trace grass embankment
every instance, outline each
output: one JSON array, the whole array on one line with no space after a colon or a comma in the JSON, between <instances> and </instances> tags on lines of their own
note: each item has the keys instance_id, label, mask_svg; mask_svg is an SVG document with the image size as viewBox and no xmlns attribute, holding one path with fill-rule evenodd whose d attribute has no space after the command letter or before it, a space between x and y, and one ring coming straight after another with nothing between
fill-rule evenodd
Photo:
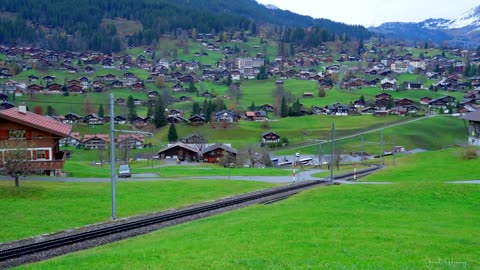
<instances>
[{"instance_id":1,"label":"grass embankment","mask_svg":"<svg viewBox=\"0 0 480 270\"><path fill-rule=\"evenodd\" d=\"M0 217L0 242L76 227L108 220L111 214L111 195L110 183L77 183L20 181L20 188L15 188L12 181L0 181ZM117 217L124 217L144 213L148 213L191 204L235 194L271 187L276 184L245 181L217 181L193 180L189 181L128 182L118 182L116 191L117 207Z\"/></svg>"},{"instance_id":2,"label":"grass embankment","mask_svg":"<svg viewBox=\"0 0 480 270\"><path fill-rule=\"evenodd\" d=\"M344 185L323 187L308 191L272 205L258 205L232 212L165 229L157 232L29 266L24 269L68 268L85 269L97 268L106 269L145 269L150 268L173 269L395 269L476 269L480 267L478 246L480 242L478 203L480 199L480 185L453 185L444 182L467 178L480 178L478 160L464 161L456 154L457 149L449 150L413 155L405 159L395 168L387 169L380 174L371 176L368 180L390 180L396 182L390 185Z\"/></svg>"},{"instance_id":3,"label":"grass embankment","mask_svg":"<svg viewBox=\"0 0 480 270\"><path fill-rule=\"evenodd\" d=\"M383 132L383 147L384 151L392 151L394 146L404 146L407 151L417 148L429 150L438 150L455 145L457 139L462 140L466 140L464 121L456 117L446 116L435 116L437 117L426 118L413 122L404 124L397 126L385 128ZM381 130L377 130L363 135L363 144L362 141L362 135L336 141L335 148L340 149L342 153L349 153L353 151L357 152L362 150L373 155L380 154ZM311 154L318 155L320 149L319 144L311 146L290 150L278 151L278 154L291 154L296 151L305 154ZM324 143L321 148L322 152L328 154L331 150L331 143ZM336 137L339 138L345 134L337 130ZM359 118L362 122L364 116ZM335 122L337 126L337 120Z\"/></svg>"}]
</instances>

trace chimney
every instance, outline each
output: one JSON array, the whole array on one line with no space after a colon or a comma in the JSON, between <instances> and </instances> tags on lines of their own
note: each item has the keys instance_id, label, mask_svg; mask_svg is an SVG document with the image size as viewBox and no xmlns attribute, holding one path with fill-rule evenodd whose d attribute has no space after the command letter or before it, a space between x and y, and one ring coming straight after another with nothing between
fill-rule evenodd
<instances>
[{"instance_id":1,"label":"chimney","mask_svg":"<svg viewBox=\"0 0 480 270\"><path fill-rule=\"evenodd\" d=\"M18 110L19 113L26 114L27 112L27 108L25 104L23 103L19 105Z\"/></svg>"}]
</instances>

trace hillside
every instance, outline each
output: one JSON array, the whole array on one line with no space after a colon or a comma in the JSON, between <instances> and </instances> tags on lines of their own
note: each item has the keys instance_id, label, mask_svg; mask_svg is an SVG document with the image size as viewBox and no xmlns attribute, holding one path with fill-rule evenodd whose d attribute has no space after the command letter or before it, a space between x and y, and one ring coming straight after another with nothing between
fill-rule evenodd
<instances>
[{"instance_id":1,"label":"hillside","mask_svg":"<svg viewBox=\"0 0 480 270\"><path fill-rule=\"evenodd\" d=\"M28 0L24 1L7 0L0 2L0 11L10 16L0 16L0 43L27 45L34 45L55 50L70 50L76 51L93 50L107 52L119 52L127 45L149 45L156 44L162 35L168 33L178 36L184 34L184 31L194 31L198 33L215 33L241 31L249 31L254 35L257 31L258 26L268 24L278 26L303 27L318 26L339 36L345 34L353 38L367 38L371 36L371 32L360 26L352 26L323 19L316 19L281 10L272 10L251 0L229 1L208 0L196 1L182 0L178 1L164 0L152 1L142 0L138 1L130 0L83 1L79 2L71 0ZM118 20L135 22L133 27L118 24ZM70 8L75 5L75 9Z\"/></svg>"}]
</instances>

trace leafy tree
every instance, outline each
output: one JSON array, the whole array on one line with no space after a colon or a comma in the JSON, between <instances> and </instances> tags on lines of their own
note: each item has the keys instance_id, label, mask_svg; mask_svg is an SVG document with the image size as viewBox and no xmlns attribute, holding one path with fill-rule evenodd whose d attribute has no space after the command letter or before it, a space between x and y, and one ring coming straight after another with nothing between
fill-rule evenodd
<instances>
[{"instance_id":1,"label":"leafy tree","mask_svg":"<svg viewBox=\"0 0 480 270\"><path fill-rule=\"evenodd\" d=\"M324 88L322 87L320 87L318 92L318 96L320 97L324 97L326 96L326 92Z\"/></svg>"},{"instance_id":2,"label":"leafy tree","mask_svg":"<svg viewBox=\"0 0 480 270\"><path fill-rule=\"evenodd\" d=\"M104 111L103 105L101 103L99 106L98 113L97 113L99 117L102 117L103 118L105 114Z\"/></svg>"},{"instance_id":3,"label":"leafy tree","mask_svg":"<svg viewBox=\"0 0 480 270\"><path fill-rule=\"evenodd\" d=\"M15 182L15 187L19 188L19 177L29 175L33 170L33 163L28 163L29 159L29 154L27 150L25 150L29 148L29 144L24 140L2 140L0 143L0 149L4 149L3 156L3 163L2 165L4 174L13 178Z\"/></svg>"},{"instance_id":4,"label":"leafy tree","mask_svg":"<svg viewBox=\"0 0 480 270\"><path fill-rule=\"evenodd\" d=\"M365 101L365 97L362 95L361 95L359 100L363 101L364 103Z\"/></svg>"},{"instance_id":5,"label":"leafy tree","mask_svg":"<svg viewBox=\"0 0 480 270\"><path fill-rule=\"evenodd\" d=\"M43 115L44 113L43 108L39 105L38 105L34 107L33 112L34 113L39 115Z\"/></svg>"},{"instance_id":6,"label":"leafy tree","mask_svg":"<svg viewBox=\"0 0 480 270\"><path fill-rule=\"evenodd\" d=\"M153 122L157 128L163 127L163 126L167 125L167 118L165 114L165 109L162 98L160 97L158 97L155 105L154 118Z\"/></svg>"},{"instance_id":7,"label":"leafy tree","mask_svg":"<svg viewBox=\"0 0 480 270\"><path fill-rule=\"evenodd\" d=\"M166 83L165 82L164 77L159 75L159 76L156 77L155 82L155 86L160 89L164 88L166 87Z\"/></svg>"},{"instance_id":8,"label":"leafy tree","mask_svg":"<svg viewBox=\"0 0 480 270\"><path fill-rule=\"evenodd\" d=\"M227 109L226 108L226 106L223 99L224 98L218 97L215 100L215 111L219 111Z\"/></svg>"},{"instance_id":9,"label":"leafy tree","mask_svg":"<svg viewBox=\"0 0 480 270\"><path fill-rule=\"evenodd\" d=\"M84 101L83 108L83 112L86 114L90 114L94 112L94 109L91 101L89 97L87 96Z\"/></svg>"},{"instance_id":10,"label":"leafy tree","mask_svg":"<svg viewBox=\"0 0 480 270\"><path fill-rule=\"evenodd\" d=\"M129 95L127 99L127 104L126 104L128 111L128 117L131 121L132 120L137 117L136 109L135 108L134 99L132 95Z\"/></svg>"},{"instance_id":11,"label":"leafy tree","mask_svg":"<svg viewBox=\"0 0 480 270\"><path fill-rule=\"evenodd\" d=\"M175 124L171 123L168 132L168 141L171 142L176 142L178 139L178 135L176 129Z\"/></svg>"}]
</instances>

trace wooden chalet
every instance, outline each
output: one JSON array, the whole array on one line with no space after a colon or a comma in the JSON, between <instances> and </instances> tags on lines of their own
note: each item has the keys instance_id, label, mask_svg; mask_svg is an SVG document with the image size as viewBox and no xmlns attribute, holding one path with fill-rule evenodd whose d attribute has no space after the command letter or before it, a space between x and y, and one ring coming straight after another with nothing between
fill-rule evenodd
<instances>
[{"instance_id":1,"label":"wooden chalet","mask_svg":"<svg viewBox=\"0 0 480 270\"><path fill-rule=\"evenodd\" d=\"M77 114L73 113L69 113L65 115L63 119L63 122L67 124L71 124L81 122L79 121L83 119L83 117Z\"/></svg>"},{"instance_id":2,"label":"wooden chalet","mask_svg":"<svg viewBox=\"0 0 480 270\"><path fill-rule=\"evenodd\" d=\"M139 135L133 134L122 134L117 138L116 145L119 148L138 149L142 149L144 145L144 137Z\"/></svg>"},{"instance_id":3,"label":"wooden chalet","mask_svg":"<svg viewBox=\"0 0 480 270\"><path fill-rule=\"evenodd\" d=\"M210 146L209 146L204 149L200 153L204 162L212 163L216 163L223 157L228 153L229 154L235 159L238 154L237 150L227 145L223 144L215 144Z\"/></svg>"},{"instance_id":4,"label":"wooden chalet","mask_svg":"<svg viewBox=\"0 0 480 270\"><path fill-rule=\"evenodd\" d=\"M437 108L441 108L445 109L446 108L450 105L450 106L454 106L455 104L455 98L450 96L444 96L439 98L431 100L428 104L429 107Z\"/></svg>"},{"instance_id":5,"label":"wooden chalet","mask_svg":"<svg viewBox=\"0 0 480 270\"><path fill-rule=\"evenodd\" d=\"M203 115L194 115L192 116L188 119L190 123L205 123L206 121L205 116Z\"/></svg>"},{"instance_id":6,"label":"wooden chalet","mask_svg":"<svg viewBox=\"0 0 480 270\"><path fill-rule=\"evenodd\" d=\"M86 134L82 140L82 144L83 148L88 150L95 149L107 149L108 146L110 142L110 138L109 134Z\"/></svg>"},{"instance_id":7,"label":"wooden chalet","mask_svg":"<svg viewBox=\"0 0 480 270\"><path fill-rule=\"evenodd\" d=\"M394 101L394 106L404 106L413 105L414 103L413 101L407 98L402 98Z\"/></svg>"},{"instance_id":8,"label":"wooden chalet","mask_svg":"<svg viewBox=\"0 0 480 270\"><path fill-rule=\"evenodd\" d=\"M88 115L87 115L83 118L84 122L90 125L102 125L104 124L104 120L101 116L100 118L96 113L92 113Z\"/></svg>"},{"instance_id":9,"label":"wooden chalet","mask_svg":"<svg viewBox=\"0 0 480 270\"><path fill-rule=\"evenodd\" d=\"M197 134L193 134L191 135L186 137L182 139L181 140L182 143L187 144L191 144L202 145L207 143L208 142L207 139L203 136Z\"/></svg>"},{"instance_id":10,"label":"wooden chalet","mask_svg":"<svg viewBox=\"0 0 480 270\"><path fill-rule=\"evenodd\" d=\"M272 131L270 131L262 134L261 142L264 143L276 143L280 142L280 135Z\"/></svg>"},{"instance_id":11,"label":"wooden chalet","mask_svg":"<svg viewBox=\"0 0 480 270\"><path fill-rule=\"evenodd\" d=\"M229 110L221 110L223 111L216 112L215 115L215 121L218 122L225 122L229 123L234 122L238 122L241 118L242 117Z\"/></svg>"},{"instance_id":12,"label":"wooden chalet","mask_svg":"<svg viewBox=\"0 0 480 270\"><path fill-rule=\"evenodd\" d=\"M16 107L0 111L0 140L8 140L13 142L15 140L26 140L28 147L26 150L30 159L28 162L29 168L40 173L53 176L58 175L62 172L64 165L65 155L59 148L61 139L69 136L72 130L72 126L59 122L49 117L42 116L34 113L28 112L25 105L22 105L17 108ZM6 152L9 149L0 149L0 163L6 162Z\"/></svg>"},{"instance_id":13,"label":"wooden chalet","mask_svg":"<svg viewBox=\"0 0 480 270\"><path fill-rule=\"evenodd\" d=\"M160 159L174 159L178 158L181 162L186 160L190 161L197 160L198 158L199 151L197 147L195 145L178 142L174 144L170 144L165 148L163 149L158 152L157 153Z\"/></svg>"},{"instance_id":14,"label":"wooden chalet","mask_svg":"<svg viewBox=\"0 0 480 270\"><path fill-rule=\"evenodd\" d=\"M349 115L350 111L350 106L345 104L335 103L336 104L328 105L326 108L326 112L328 115L332 115L343 116Z\"/></svg>"},{"instance_id":15,"label":"wooden chalet","mask_svg":"<svg viewBox=\"0 0 480 270\"><path fill-rule=\"evenodd\" d=\"M245 111L245 120L250 121L254 121L256 120L256 116L255 112L251 111L247 111L246 113Z\"/></svg>"}]
</instances>

